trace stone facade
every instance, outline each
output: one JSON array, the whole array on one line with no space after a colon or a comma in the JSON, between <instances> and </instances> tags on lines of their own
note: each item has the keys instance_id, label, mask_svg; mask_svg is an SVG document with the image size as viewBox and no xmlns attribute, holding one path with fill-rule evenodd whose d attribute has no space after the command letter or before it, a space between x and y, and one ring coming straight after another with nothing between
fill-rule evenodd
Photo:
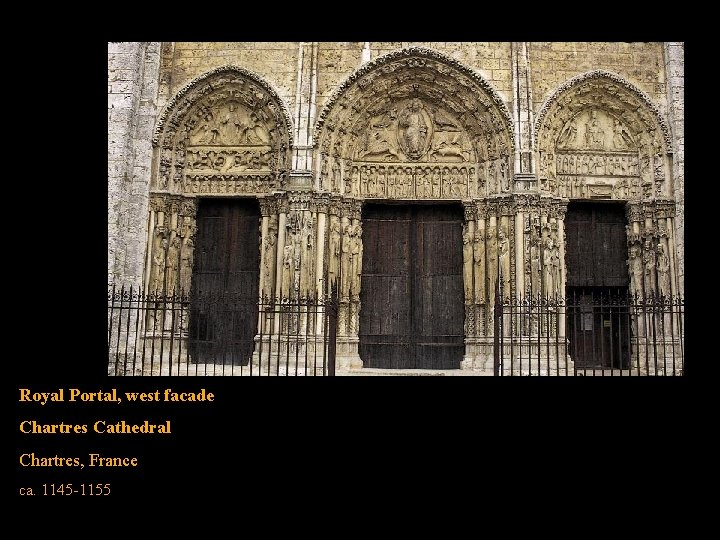
<instances>
[{"instance_id":1,"label":"stone facade","mask_svg":"<svg viewBox=\"0 0 720 540\"><path fill-rule=\"evenodd\" d=\"M179 260L171 286L187 288L192 271L196 204L200 197L250 197L259 199L261 211L260 291L273 296L325 294L328 282L339 283L338 352L345 365L362 365L357 352L362 235L361 212L364 200L459 201L464 205L465 368L488 368L495 286L502 279L503 295L539 291L562 293L565 287L564 217L569 200L615 200L627 203L630 291L681 294L684 289L683 195L684 189L683 43L588 43L542 42L454 43L357 42L187 43L109 43L108 48L108 236L108 278L153 290L168 288L166 260ZM661 283L639 277L645 266L663 263Z\"/></svg>"}]
</instances>

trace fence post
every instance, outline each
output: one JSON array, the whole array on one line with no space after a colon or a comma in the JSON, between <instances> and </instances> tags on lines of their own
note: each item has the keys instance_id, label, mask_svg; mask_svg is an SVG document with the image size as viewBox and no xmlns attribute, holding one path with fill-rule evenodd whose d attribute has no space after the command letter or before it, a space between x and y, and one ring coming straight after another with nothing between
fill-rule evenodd
<instances>
[{"instance_id":1,"label":"fence post","mask_svg":"<svg viewBox=\"0 0 720 540\"><path fill-rule=\"evenodd\" d=\"M328 345L328 376L335 376L336 364L336 335L337 331L338 297L337 285L333 283L326 311L326 314L328 318L328 332L325 338L329 340Z\"/></svg>"},{"instance_id":2,"label":"fence post","mask_svg":"<svg viewBox=\"0 0 720 540\"><path fill-rule=\"evenodd\" d=\"M495 291L494 320L494 341L493 345L494 363L494 376L502 375L502 368L500 340L501 334L503 330L502 325L503 308L502 308L500 292L500 280L498 280L498 285Z\"/></svg>"}]
</instances>

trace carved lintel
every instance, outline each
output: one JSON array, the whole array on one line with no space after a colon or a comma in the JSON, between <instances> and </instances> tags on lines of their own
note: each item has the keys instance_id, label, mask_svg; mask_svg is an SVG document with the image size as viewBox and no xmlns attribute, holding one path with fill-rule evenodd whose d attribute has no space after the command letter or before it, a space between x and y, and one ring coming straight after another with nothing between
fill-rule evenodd
<instances>
[{"instance_id":1,"label":"carved lintel","mask_svg":"<svg viewBox=\"0 0 720 540\"><path fill-rule=\"evenodd\" d=\"M454 60L428 50L414 48L365 64L360 71L374 78L373 84L366 84L367 77L355 73L331 96L317 121L313 139L317 141L320 154L335 155L342 159L366 162L368 174L379 173L378 166L394 167L383 172L389 176L398 175L400 183L388 182L387 193L378 193L380 185L375 178L362 185L354 178L351 189L344 188L344 194L363 195L363 186L369 195L394 198L435 198L442 195L434 193L426 168L441 167L443 171L444 198L462 199L475 194L476 185L474 168L480 159L487 159L486 141L496 165L500 185L491 188L508 191L512 167L507 160L514 145L510 116L504 103L476 73L464 69ZM323 168L324 159L318 159L318 174L332 176L330 167ZM406 175L408 166L412 171L411 176ZM337 182L333 182L333 189L338 189Z\"/></svg>"}]
</instances>

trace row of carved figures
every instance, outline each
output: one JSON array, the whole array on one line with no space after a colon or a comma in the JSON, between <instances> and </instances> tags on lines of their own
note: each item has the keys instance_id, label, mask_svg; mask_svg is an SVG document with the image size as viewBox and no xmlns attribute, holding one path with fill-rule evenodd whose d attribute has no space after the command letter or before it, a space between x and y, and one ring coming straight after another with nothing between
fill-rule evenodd
<instances>
[{"instance_id":1,"label":"row of carved figures","mask_svg":"<svg viewBox=\"0 0 720 540\"><path fill-rule=\"evenodd\" d=\"M228 149L216 150L204 148L200 149L189 149L187 153L186 165L188 170L204 170L230 173L262 169L273 168L276 162L275 153L270 149Z\"/></svg>"},{"instance_id":2,"label":"row of carved figures","mask_svg":"<svg viewBox=\"0 0 720 540\"><path fill-rule=\"evenodd\" d=\"M306 297L315 294L315 282L314 277L316 246L315 231L316 227L315 218L312 214L301 213L289 213L285 228L285 242L281 249L278 243L278 231L277 216L272 216L269 223L268 232L263 241L263 266L261 276L261 289L263 294L271 296L290 297ZM277 290L275 274L279 258L281 271L279 285L281 290Z\"/></svg>"},{"instance_id":3,"label":"row of carved figures","mask_svg":"<svg viewBox=\"0 0 720 540\"><path fill-rule=\"evenodd\" d=\"M560 175L556 178L542 178L540 184L541 190L556 193L559 197L575 199L592 198L599 195L621 200L628 199L649 198L654 195L662 197L663 191L662 184L658 182L654 185L648 182L642 182L639 177L625 178L599 183L584 177Z\"/></svg>"},{"instance_id":4,"label":"row of carved figures","mask_svg":"<svg viewBox=\"0 0 720 540\"><path fill-rule=\"evenodd\" d=\"M194 250L194 239L190 236L183 238L177 235L174 230L168 234L156 233L159 239L153 250L149 287L149 292L164 292L168 293L184 291L189 291L193 266Z\"/></svg>"},{"instance_id":5,"label":"row of carved figures","mask_svg":"<svg viewBox=\"0 0 720 540\"><path fill-rule=\"evenodd\" d=\"M640 160L637 154L625 155L605 155L583 154L558 154L556 157L556 172L559 174L578 174L602 176L608 175L625 176L638 176L640 173ZM649 166L649 158L645 157L643 164L643 168Z\"/></svg>"},{"instance_id":6,"label":"row of carved figures","mask_svg":"<svg viewBox=\"0 0 720 540\"><path fill-rule=\"evenodd\" d=\"M226 176L222 175L215 177L208 177L192 175L185 178L184 185L184 189L186 193L203 193L222 194L245 193L269 193L276 185L272 176L266 175L256 175L240 177Z\"/></svg>"},{"instance_id":7,"label":"row of carved figures","mask_svg":"<svg viewBox=\"0 0 720 540\"><path fill-rule=\"evenodd\" d=\"M524 257L525 289L524 293L529 295L546 294L551 295L562 292L560 247L558 227L557 222L541 227L537 218L532 220L529 216L525 216Z\"/></svg>"},{"instance_id":8,"label":"row of carved figures","mask_svg":"<svg viewBox=\"0 0 720 540\"><path fill-rule=\"evenodd\" d=\"M321 165L319 184L321 190L339 191L342 179L343 193L355 196L402 198L434 198L438 197L453 198L472 196L475 192L476 166L457 166L379 165L360 165L347 161L342 171L339 161L334 161L331 166L326 159ZM509 166L506 158L498 158L478 165L477 191L483 193L487 183L489 190L497 192L510 192Z\"/></svg>"},{"instance_id":9,"label":"row of carved figures","mask_svg":"<svg viewBox=\"0 0 720 540\"><path fill-rule=\"evenodd\" d=\"M664 240L652 234L641 239L632 240L629 244L629 257L627 261L631 282L631 292L639 295L648 294L654 291L666 296L672 295L670 265L670 259Z\"/></svg>"}]
</instances>

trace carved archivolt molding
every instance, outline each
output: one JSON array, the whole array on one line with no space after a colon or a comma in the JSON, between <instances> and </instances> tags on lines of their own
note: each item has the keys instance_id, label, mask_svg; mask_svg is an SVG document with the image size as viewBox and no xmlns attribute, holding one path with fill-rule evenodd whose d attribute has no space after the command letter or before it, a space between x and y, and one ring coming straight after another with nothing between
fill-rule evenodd
<instances>
[{"instance_id":1,"label":"carved archivolt molding","mask_svg":"<svg viewBox=\"0 0 720 540\"><path fill-rule=\"evenodd\" d=\"M647 200L672 196L671 173L667 156L671 151L670 134L665 121L657 108L644 93L618 75L598 70L574 78L561 85L545 103L538 115L534 130L538 153L538 175L540 191L564 198L588 199Z\"/></svg>"},{"instance_id":2,"label":"carved archivolt molding","mask_svg":"<svg viewBox=\"0 0 720 540\"><path fill-rule=\"evenodd\" d=\"M222 66L195 79L180 90L161 113L153 138L157 158L153 187L157 191L191 194L258 194L269 193L283 184L289 164L293 133L289 111L275 90L261 77L237 66Z\"/></svg>"},{"instance_id":3,"label":"carved archivolt molding","mask_svg":"<svg viewBox=\"0 0 720 540\"><path fill-rule=\"evenodd\" d=\"M533 132L534 141L538 142L538 134L546 116L550 110L560 99L565 93L584 82L596 79L606 79L615 83L627 91L635 95L644 106L652 112L662 132L665 145L665 149L668 153L672 152L672 139L670 130L668 124L656 105L652 101L648 95L637 87L619 75L605 70L594 70L577 76L570 79L559 86L545 101L542 105L537 115Z\"/></svg>"},{"instance_id":4,"label":"carved archivolt molding","mask_svg":"<svg viewBox=\"0 0 720 540\"><path fill-rule=\"evenodd\" d=\"M365 64L339 85L327 101L316 122L313 136L313 140L318 140L322 128L326 120L336 103L349 88L364 76L377 69L396 60L402 60L414 57L431 59L436 60L454 68L460 73L468 76L487 94L491 97L503 116L514 148L514 137L512 127L512 118L509 111L499 95L491 85L480 75L457 60L439 52L420 47L412 47L398 51L394 51L379 57Z\"/></svg>"},{"instance_id":5,"label":"carved archivolt molding","mask_svg":"<svg viewBox=\"0 0 720 540\"><path fill-rule=\"evenodd\" d=\"M439 198L461 199L493 193L510 192L514 143L510 113L500 97L480 75L451 58L428 49L412 48L386 54L365 65L340 85L323 109L315 126L314 139L320 157L315 161L319 189L363 198L370 197L406 199Z\"/></svg>"},{"instance_id":6,"label":"carved archivolt molding","mask_svg":"<svg viewBox=\"0 0 720 540\"><path fill-rule=\"evenodd\" d=\"M225 65L213 69L197 77L182 87L168 103L159 116L157 125L154 132L152 142L153 146L157 147L168 119L174 117L173 112L177 109L184 108L185 103L194 101L199 97L194 95L197 91L201 96L206 94L216 87L216 84L224 82L224 77L235 75L237 79L247 79L254 82L265 90L279 109L279 115L285 123L289 146L293 145L293 127L290 112L285 103L271 85L261 76L238 66L230 65ZM203 87L203 83L208 83L207 88Z\"/></svg>"}]
</instances>

